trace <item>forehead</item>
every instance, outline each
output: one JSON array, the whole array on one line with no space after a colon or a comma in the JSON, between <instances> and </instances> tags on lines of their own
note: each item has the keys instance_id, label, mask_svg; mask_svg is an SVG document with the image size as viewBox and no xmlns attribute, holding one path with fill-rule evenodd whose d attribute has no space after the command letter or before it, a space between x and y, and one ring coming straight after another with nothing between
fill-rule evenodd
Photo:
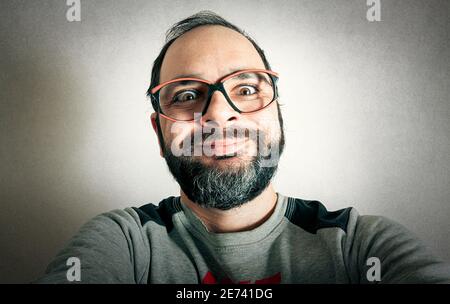
<instances>
[{"instance_id":1,"label":"forehead","mask_svg":"<svg viewBox=\"0 0 450 304\"><path fill-rule=\"evenodd\" d=\"M162 64L160 78L160 82L162 82L177 78L181 75L190 75L214 82L226 75L238 70L255 68L264 69L265 67L263 61L253 45L247 38L235 31L222 26L201 26L190 31L184 34L175 41L168 49Z\"/></svg>"}]
</instances>

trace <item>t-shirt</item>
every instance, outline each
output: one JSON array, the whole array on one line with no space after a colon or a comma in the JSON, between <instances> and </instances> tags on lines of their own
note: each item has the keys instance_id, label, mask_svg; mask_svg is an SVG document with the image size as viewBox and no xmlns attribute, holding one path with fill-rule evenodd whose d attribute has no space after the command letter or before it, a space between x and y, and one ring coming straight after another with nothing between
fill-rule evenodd
<instances>
[{"instance_id":1,"label":"t-shirt","mask_svg":"<svg viewBox=\"0 0 450 304\"><path fill-rule=\"evenodd\" d=\"M424 245L410 232L401 225L382 216L361 216L353 207L330 212L318 201L301 199L284 196L278 193L277 202L273 212L265 222L252 230L228 233L211 233L199 218L177 197L169 197L161 201L159 205L149 204L137 208L133 207L101 214L88 221L49 265L45 275L36 283L68 283L68 259L74 257L79 259L80 283L191 283L195 284L248 283L253 284L276 283L450 283L450 266L432 255Z\"/></svg>"}]
</instances>

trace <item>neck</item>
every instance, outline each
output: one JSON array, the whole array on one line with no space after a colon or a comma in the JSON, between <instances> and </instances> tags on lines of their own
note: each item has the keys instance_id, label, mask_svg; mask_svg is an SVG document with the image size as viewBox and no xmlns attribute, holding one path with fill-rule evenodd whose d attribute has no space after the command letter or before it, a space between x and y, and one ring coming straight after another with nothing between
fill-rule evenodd
<instances>
[{"instance_id":1,"label":"neck","mask_svg":"<svg viewBox=\"0 0 450 304\"><path fill-rule=\"evenodd\" d=\"M192 210L195 215L200 218L203 223L210 232L220 233L246 231L256 228L268 219L275 209L277 200L277 195L273 188L272 184L268 184L270 185L259 195L252 200L239 207L228 210L223 210L212 208L205 208L194 202L189 199L181 189L180 192L182 203Z\"/></svg>"}]
</instances>

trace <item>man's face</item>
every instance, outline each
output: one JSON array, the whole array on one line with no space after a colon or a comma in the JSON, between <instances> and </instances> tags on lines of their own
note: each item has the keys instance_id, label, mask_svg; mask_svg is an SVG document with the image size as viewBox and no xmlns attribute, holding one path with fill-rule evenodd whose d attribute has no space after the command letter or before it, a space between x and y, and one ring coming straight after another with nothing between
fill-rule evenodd
<instances>
[{"instance_id":1,"label":"man's face","mask_svg":"<svg viewBox=\"0 0 450 304\"><path fill-rule=\"evenodd\" d=\"M277 159L274 164L264 166L258 156L262 149L278 149L277 156L281 153L283 140L276 101L264 109L250 114L240 114L233 109L220 91L214 91L207 111L198 122L175 122L161 117L160 121L165 147L162 152L172 173L180 184L181 188L190 199L204 206L222 209L229 209L247 202L264 190L276 170ZM202 26L189 31L177 39L168 49L161 68L160 83L182 77L191 77L200 78L214 83L233 72L246 69L265 69L262 59L250 41L235 31L221 26ZM219 133L222 139L207 142L210 153L193 154L189 156L174 156L173 147L180 147L181 142L192 142L195 133L205 129L211 131L211 127L216 133L215 139ZM228 129L249 130L246 137L226 137ZM258 137L249 138L249 133ZM151 119L155 120L155 113Z\"/></svg>"}]
</instances>

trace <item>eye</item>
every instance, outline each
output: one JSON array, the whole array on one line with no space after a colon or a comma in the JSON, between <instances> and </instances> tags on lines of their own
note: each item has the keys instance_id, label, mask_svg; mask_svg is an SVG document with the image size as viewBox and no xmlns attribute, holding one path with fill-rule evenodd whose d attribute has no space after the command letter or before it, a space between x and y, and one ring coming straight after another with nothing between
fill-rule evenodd
<instances>
[{"instance_id":1,"label":"eye","mask_svg":"<svg viewBox=\"0 0 450 304\"><path fill-rule=\"evenodd\" d=\"M173 99L173 103L179 103L191 101L197 99L199 94L195 91L191 90L187 91L183 91L176 94Z\"/></svg>"},{"instance_id":2,"label":"eye","mask_svg":"<svg viewBox=\"0 0 450 304\"><path fill-rule=\"evenodd\" d=\"M244 85L246 86L241 86L239 89L239 94L242 95L251 95L256 93L257 91L255 87L248 85Z\"/></svg>"}]
</instances>

